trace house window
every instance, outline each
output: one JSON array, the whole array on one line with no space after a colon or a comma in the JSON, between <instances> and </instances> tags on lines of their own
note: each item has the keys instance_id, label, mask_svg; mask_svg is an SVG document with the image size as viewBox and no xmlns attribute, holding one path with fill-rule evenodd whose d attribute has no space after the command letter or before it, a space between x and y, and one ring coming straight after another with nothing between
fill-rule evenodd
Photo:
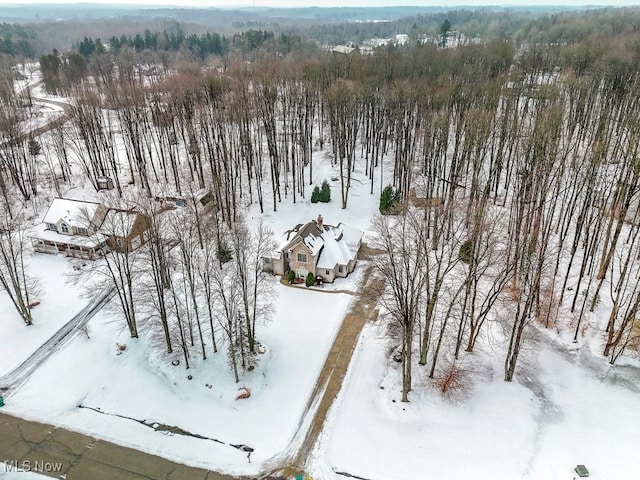
<instances>
[{"instance_id":1,"label":"house window","mask_svg":"<svg viewBox=\"0 0 640 480\"><path fill-rule=\"evenodd\" d=\"M48 223L47 225L48 229L53 231L57 231L57 228L56 224L52 223Z\"/></svg>"},{"instance_id":2,"label":"house window","mask_svg":"<svg viewBox=\"0 0 640 480\"><path fill-rule=\"evenodd\" d=\"M122 238L118 237L116 239L116 245L118 248L122 248L123 246L123 242Z\"/></svg>"},{"instance_id":3,"label":"house window","mask_svg":"<svg viewBox=\"0 0 640 480\"><path fill-rule=\"evenodd\" d=\"M298 253L297 256L297 261L302 263L306 263L307 261L307 255L304 253Z\"/></svg>"},{"instance_id":4,"label":"house window","mask_svg":"<svg viewBox=\"0 0 640 480\"><path fill-rule=\"evenodd\" d=\"M329 275L330 273L330 271L328 270L326 270L326 275Z\"/></svg>"},{"instance_id":5,"label":"house window","mask_svg":"<svg viewBox=\"0 0 640 480\"><path fill-rule=\"evenodd\" d=\"M343 270L344 268L341 264L338 268L339 273L343 273Z\"/></svg>"},{"instance_id":6,"label":"house window","mask_svg":"<svg viewBox=\"0 0 640 480\"><path fill-rule=\"evenodd\" d=\"M67 233L68 235L69 231L68 225L67 225L63 223L62 222L61 227L63 233Z\"/></svg>"},{"instance_id":7,"label":"house window","mask_svg":"<svg viewBox=\"0 0 640 480\"><path fill-rule=\"evenodd\" d=\"M76 231L78 235L82 235L87 236L88 234L88 232L86 228L78 227L77 226Z\"/></svg>"}]
</instances>

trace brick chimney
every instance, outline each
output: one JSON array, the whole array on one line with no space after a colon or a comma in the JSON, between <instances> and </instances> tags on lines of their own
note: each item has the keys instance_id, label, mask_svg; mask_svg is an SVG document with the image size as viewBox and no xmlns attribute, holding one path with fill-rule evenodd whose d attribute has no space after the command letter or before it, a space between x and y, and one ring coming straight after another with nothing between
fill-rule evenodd
<instances>
[{"instance_id":1,"label":"brick chimney","mask_svg":"<svg viewBox=\"0 0 640 480\"><path fill-rule=\"evenodd\" d=\"M323 230L323 219L322 215L319 214L316 221L317 227L321 230Z\"/></svg>"}]
</instances>

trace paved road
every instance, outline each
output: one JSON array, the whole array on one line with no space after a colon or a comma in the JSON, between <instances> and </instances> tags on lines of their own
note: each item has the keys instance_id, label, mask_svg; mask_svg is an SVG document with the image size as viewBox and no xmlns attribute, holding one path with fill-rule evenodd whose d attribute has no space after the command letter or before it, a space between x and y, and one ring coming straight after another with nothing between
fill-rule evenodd
<instances>
[{"instance_id":1,"label":"paved road","mask_svg":"<svg viewBox=\"0 0 640 480\"><path fill-rule=\"evenodd\" d=\"M21 137L22 139L35 138L47 132L63 125L74 116L74 110L69 103L38 97L32 97L32 102L42 104L52 104L61 107L63 111L62 115L44 125L27 132L24 132ZM3 148L9 141L0 144L0 148ZM33 85L28 88L34 88L37 85Z\"/></svg>"},{"instance_id":2,"label":"paved road","mask_svg":"<svg viewBox=\"0 0 640 480\"><path fill-rule=\"evenodd\" d=\"M213 472L176 463L157 456L138 451L50 425L25 420L0 413L0 461L19 466L28 464L39 473L55 478L66 478L66 480L243 480Z\"/></svg>"}]
</instances>

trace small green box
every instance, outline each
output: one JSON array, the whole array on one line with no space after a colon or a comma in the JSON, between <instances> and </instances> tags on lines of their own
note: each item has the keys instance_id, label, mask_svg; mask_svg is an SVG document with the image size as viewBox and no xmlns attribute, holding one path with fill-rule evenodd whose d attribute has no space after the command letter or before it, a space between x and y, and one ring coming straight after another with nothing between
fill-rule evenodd
<instances>
[{"instance_id":1,"label":"small green box","mask_svg":"<svg viewBox=\"0 0 640 480\"><path fill-rule=\"evenodd\" d=\"M589 472L585 465L577 465L575 468L575 472L577 473L579 477L583 478L585 477L589 477Z\"/></svg>"}]
</instances>

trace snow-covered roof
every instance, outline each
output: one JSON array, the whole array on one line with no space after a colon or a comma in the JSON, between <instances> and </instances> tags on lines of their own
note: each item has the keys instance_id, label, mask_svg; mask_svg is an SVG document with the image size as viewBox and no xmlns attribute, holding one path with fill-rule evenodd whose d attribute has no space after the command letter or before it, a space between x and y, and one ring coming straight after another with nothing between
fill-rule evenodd
<instances>
[{"instance_id":1,"label":"snow-covered roof","mask_svg":"<svg viewBox=\"0 0 640 480\"><path fill-rule=\"evenodd\" d=\"M310 251L312 256L316 256L322 248L324 243L323 234L329 226L320 227L313 221L306 224L298 234Z\"/></svg>"},{"instance_id":2,"label":"snow-covered roof","mask_svg":"<svg viewBox=\"0 0 640 480\"><path fill-rule=\"evenodd\" d=\"M319 255L317 263L318 268L333 268L337 265L347 265L349 261L356 257L363 234L360 230L340 223L336 226L324 225L320 228L315 220L304 224L299 224L295 228L284 233L277 241L278 252L293 248L298 241L303 241L313 257Z\"/></svg>"},{"instance_id":3,"label":"snow-covered roof","mask_svg":"<svg viewBox=\"0 0 640 480\"><path fill-rule=\"evenodd\" d=\"M336 45L331 51L335 53L345 54L349 55L351 53L356 49L354 48L343 45Z\"/></svg>"},{"instance_id":4,"label":"snow-covered roof","mask_svg":"<svg viewBox=\"0 0 640 480\"><path fill-rule=\"evenodd\" d=\"M59 198L55 198L52 202L47 212L44 217L43 222L55 224L61 219L69 226L80 227L86 228L94 217L100 204L92 202L88 202Z\"/></svg>"},{"instance_id":5,"label":"snow-covered roof","mask_svg":"<svg viewBox=\"0 0 640 480\"><path fill-rule=\"evenodd\" d=\"M106 241L107 236L97 233L91 236L77 235L72 236L58 233L51 230L44 230L35 234L31 238L53 242L68 245L73 245L85 248L99 248L104 241Z\"/></svg>"},{"instance_id":6,"label":"snow-covered roof","mask_svg":"<svg viewBox=\"0 0 640 480\"><path fill-rule=\"evenodd\" d=\"M333 268L337 265L347 265L349 261L355 259L358 251L363 234L363 232L354 228L340 223L335 227L329 227L322 236L324 240L324 246L317 263L317 268Z\"/></svg>"}]
</instances>

